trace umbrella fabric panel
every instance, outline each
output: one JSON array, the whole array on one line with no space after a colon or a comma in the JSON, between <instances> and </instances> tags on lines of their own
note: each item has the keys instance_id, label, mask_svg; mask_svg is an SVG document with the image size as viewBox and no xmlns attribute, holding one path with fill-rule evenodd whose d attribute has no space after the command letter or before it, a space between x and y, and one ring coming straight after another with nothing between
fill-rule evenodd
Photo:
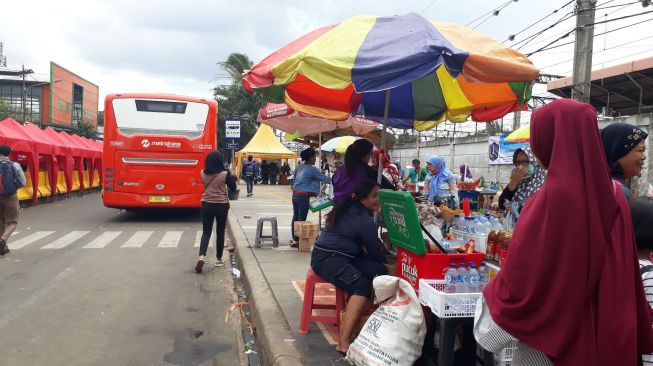
<instances>
[{"instance_id":1,"label":"umbrella fabric panel","mask_svg":"<svg viewBox=\"0 0 653 366\"><path fill-rule=\"evenodd\" d=\"M526 56L515 50L508 48L489 37L461 25L443 22L433 22L434 26L455 46L468 51L468 57L465 61L463 68L463 74L472 81L480 81L490 83L534 80L540 72Z\"/></svg>"},{"instance_id":2,"label":"umbrella fabric panel","mask_svg":"<svg viewBox=\"0 0 653 366\"><path fill-rule=\"evenodd\" d=\"M432 73L435 69L444 64L452 75L457 76L461 71L468 54L452 45L432 24L422 17L414 13L410 13L402 16L378 17L374 25L369 31L356 56L356 61L351 73L351 79L357 92L370 92L381 91L401 86Z\"/></svg>"},{"instance_id":3,"label":"umbrella fabric panel","mask_svg":"<svg viewBox=\"0 0 653 366\"><path fill-rule=\"evenodd\" d=\"M264 88L273 86L275 77L272 72L272 68L286 59L294 55L316 39L336 26L338 24L333 24L315 30L294 41L268 56L259 63L248 73L246 78L243 79L243 83L247 90L251 92L253 87L258 88Z\"/></svg>"},{"instance_id":4,"label":"umbrella fabric panel","mask_svg":"<svg viewBox=\"0 0 653 366\"><path fill-rule=\"evenodd\" d=\"M272 68L272 73L275 77L274 84L286 84L294 80L297 74L304 75L318 84L333 89L343 89L351 85L351 73L359 50L367 34L376 22L376 16L356 16L342 22L307 45L300 51L282 61Z\"/></svg>"}]
</instances>

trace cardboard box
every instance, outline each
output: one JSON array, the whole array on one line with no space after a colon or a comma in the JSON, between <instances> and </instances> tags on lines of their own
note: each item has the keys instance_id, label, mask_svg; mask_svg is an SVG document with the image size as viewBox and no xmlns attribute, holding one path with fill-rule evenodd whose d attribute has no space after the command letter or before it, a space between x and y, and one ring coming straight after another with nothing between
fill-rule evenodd
<instances>
[{"instance_id":1,"label":"cardboard box","mask_svg":"<svg viewBox=\"0 0 653 366\"><path fill-rule=\"evenodd\" d=\"M299 243L299 248L298 248L300 252L311 252L316 241L316 238L300 238Z\"/></svg>"},{"instance_id":2,"label":"cardboard box","mask_svg":"<svg viewBox=\"0 0 653 366\"><path fill-rule=\"evenodd\" d=\"M319 228L318 224L308 221L296 221L294 224L294 231L296 236L302 239L315 238L319 235Z\"/></svg>"}]
</instances>

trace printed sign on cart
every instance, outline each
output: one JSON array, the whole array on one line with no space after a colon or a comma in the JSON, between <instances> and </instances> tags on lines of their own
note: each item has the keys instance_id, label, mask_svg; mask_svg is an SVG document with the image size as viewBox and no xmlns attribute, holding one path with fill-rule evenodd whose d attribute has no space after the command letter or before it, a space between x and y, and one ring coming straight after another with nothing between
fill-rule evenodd
<instances>
[{"instance_id":1,"label":"printed sign on cart","mask_svg":"<svg viewBox=\"0 0 653 366\"><path fill-rule=\"evenodd\" d=\"M239 139L240 137L240 120L237 120L232 119L228 120L225 120L225 138L230 139Z\"/></svg>"},{"instance_id":2,"label":"printed sign on cart","mask_svg":"<svg viewBox=\"0 0 653 366\"><path fill-rule=\"evenodd\" d=\"M522 149L528 145L528 142L510 142L505 140L508 134L503 134L496 136L490 136L488 139L488 149L489 165L504 165L513 164L513 155L516 149Z\"/></svg>"}]
</instances>

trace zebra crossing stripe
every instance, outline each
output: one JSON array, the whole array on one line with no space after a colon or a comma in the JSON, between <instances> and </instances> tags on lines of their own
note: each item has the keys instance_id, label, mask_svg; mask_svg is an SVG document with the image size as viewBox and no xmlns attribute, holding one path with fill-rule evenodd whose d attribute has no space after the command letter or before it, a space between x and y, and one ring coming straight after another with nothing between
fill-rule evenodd
<instances>
[{"instance_id":1,"label":"zebra crossing stripe","mask_svg":"<svg viewBox=\"0 0 653 366\"><path fill-rule=\"evenodd\" d=\"M100 249L105 247L120 235L123 231L106 231L86 245L82 248L96 248Z\"/></svg>"},{"instance_id":2,"label":"zebra crossing stripe","mask_svg":"<svg viewBox=\"0 0 653 366\"><path fill-rule=\"evenodd\" d=\"M121 247L124 248L138 248L142 247L145 242L147 241L154 232L152 231L138 231L130 237Z\"/></svg>"},{"instance_id":3,"label":"zebra crossing stripe","mask_svg":"<svg viewBox=\"0 0 653 366\"><path fill-rule=\"evenodd\" d=\"M91 231L73 231L69 233L49 244L40 249L60 249L65 247L87 235Z\"/></svg>"},{"instance_id":4,"label":"zebra crossing stripe","mask_svg":"<svg viewBox=\"0 0 653 366\"><path fill-rule=\"evenodd\" d=\"M176 248L178 245L183 233L183 231L166 231L158 246L158 247L167 248Z\"/></svg>"},{"instance_id":5,"label":"zebra crossing stripe","mask_svg":"<svg viewBox=\"0 0 653 366\"><path fill-rule=\"evenodd\" d=\"M9 242L9 248L13 250L14 249L20 249L35 242L44 238L54 233L56 231L38 231L14 242Z\"/></svg>"},{"instance_id":6,"label":"zebra crossing stripe","mask_svg":"<svg viewBox=\"0 0 653 366\"><path fill-rule=\"evenodd\" d=\"M202 231L198 231L196 234L196 236L194 246L195 248L199 248L201 243L201 238L203 233ZM209 242L209 247L213 247L216 245L214 245L216 241L216 236L212 234L210 239Z\"/></svg>"}]
</instances>

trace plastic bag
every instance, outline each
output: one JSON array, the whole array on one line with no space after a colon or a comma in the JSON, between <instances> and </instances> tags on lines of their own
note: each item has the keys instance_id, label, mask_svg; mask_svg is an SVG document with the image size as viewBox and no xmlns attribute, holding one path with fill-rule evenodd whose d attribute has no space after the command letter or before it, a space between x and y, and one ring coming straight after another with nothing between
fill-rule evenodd
<instances>
[{"instance_id":1,"label":"plastic bag","mask_svg":"<svg viewBox=\"0 0 653 366\"><path fill-rule=\"evenodd\" d=\"M377 299L383 299L379 307L368 319L359 335L350 347L345 360L352 365L365 366L379 365L394 366L411 366L420 357L426 331L426 327L423 312L414 289L407 281L394 276L377 276L373 282L374 288Z\"/></svg>"}]
</instances>

